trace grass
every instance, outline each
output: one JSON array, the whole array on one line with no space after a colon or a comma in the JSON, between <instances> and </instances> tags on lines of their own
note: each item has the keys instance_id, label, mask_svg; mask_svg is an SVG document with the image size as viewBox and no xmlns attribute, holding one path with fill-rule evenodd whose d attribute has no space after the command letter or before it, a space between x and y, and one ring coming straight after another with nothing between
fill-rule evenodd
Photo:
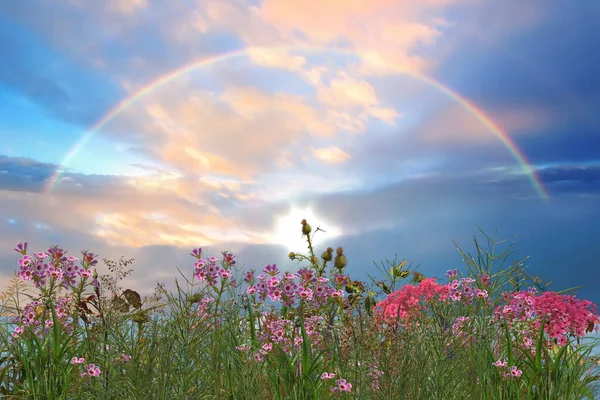
<instances>
[{"instance_id":1,"label":"grass","mask_svg":"<svg viewBox=\"0 0 600 400\"><path fill-rule=\"evenodd\" d=\"M587 336L600 321L593 305L564 293L550 292L540 278L529 276L521 261L507 264L512 248L482 233L488 247L484 249L475 237L475 254L465 253L457 246L465 263L465 272L449 271L445 283L424 276L404 260L381 263L379 280L357 281L344 273L348 261L342 249L328 248L318 257L312 243L312 228L303 220L302 232L308 243L308 254L289 253L290 259L301 266L285 275L273 264L258 272L240 271L231 253L223 252L221 258L204 257L200 248L192 251L193 275L182 271L173 294L158 284L153 295L142 298L136 291L122 288L133 260L103 261L109 272L99 277L95 269L96 255L84 251L77 261L56 247L26 257L27 245L20 244L19 270L10 287L1 297L3 320L0 337L0 397L10 399L320 399L336 397L366 399L593 399L600 380L599 357L590 355L599 343Z\"/></svg>"}]
</instances>

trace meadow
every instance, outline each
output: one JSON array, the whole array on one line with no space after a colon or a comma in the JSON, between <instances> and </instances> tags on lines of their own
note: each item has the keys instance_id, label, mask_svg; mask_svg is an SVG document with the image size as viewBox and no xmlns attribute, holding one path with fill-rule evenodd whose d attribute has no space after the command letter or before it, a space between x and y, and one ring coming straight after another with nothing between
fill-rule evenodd
<instances>
[{"instance_id":1,"label":"meadow","mask_svg":"<svg viewBox=\"0 0 600 400\"><path fill-rule=\"evenodd\" d=\"M512 246L481 233L473 253L458 249L464 261L464 268L450 270L440 279L424 276L406 260L386 260L377 266L380 274L369 282L355 280L345 272L349 262L342 248L314 249L312 228L304 219L298 227L307 243L306 253L289 253L291 269L271 264L257 270L242 270L236 263L236 256L224 250L217 258L198 249L191 250L189 269L181 271L172 293L159 283L152 294L144 297L126 286L133 260L103 260L106 274L99 275L98 256L85 250L79 256L56 247L33 253L26 242L16 245L16 275L0 301L3 318L0 337L0 397L12 399L332 399L593 399L600 382L600 358L593 354L599 340L588 337L600 327L600 319L594 303L576 298L572 290L554 292L539 278L528 275L523 261L507 262L513 252Z\"/></svg>"}]
</instances>

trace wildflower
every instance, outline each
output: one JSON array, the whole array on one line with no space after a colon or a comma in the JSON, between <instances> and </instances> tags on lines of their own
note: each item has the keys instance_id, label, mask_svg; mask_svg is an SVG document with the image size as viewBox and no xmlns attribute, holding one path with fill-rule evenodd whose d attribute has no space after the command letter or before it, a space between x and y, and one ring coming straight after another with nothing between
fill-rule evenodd
<instances>
[{"instance_id":1,"label":"wildflower","mask_svg":"<svg viewBox=\"0 0 600 400\"><path fill-rule=\"evenodd\" d=\"M27 251L28 243L26 242L19 242L14 249L16 251L22 254L23 255L25 255Z\"/></svg>"},{"instance_id":2,"label":"wildflower","mask_svg":"<svg viewBox=\"0 0 600 400\"><path fill-rule=\"evenodd\" d=\"M394 292L390 293L386 299L376 304L375 308L376 312L385 323L391 324L395 324L399 319L407 321L420 314L422 308L418 303L421 301L428 302L432 300L436 297L441 301L445 301L448 297L449 287L446 285L438 285L433 278L425 278L417 285L406 285Z\"/></svg>"},{"instance_id":3,"label":"wildflower","mask_svg":"<svg viewBox=\"0 0 600 400\"><path fill-rule=\"evenodd\" d=\"M481 283L486 286L490 286L491 285L490 276L486 274L483 274L479 276Z\"/></svg>"},{"instance_id":4,"label":"wildflower","mask_svg":"<svg viewBox=\"0 0 600 400\"><path fill-rule=\"evenodd\" d=\"M336 381L336 386L334 387L335 386L330 387L330 391L334 393L342 392L346 392L348 393L351 391L352 385L349 383L344 379L340 379Z\"/></svg>"},{"instance_id":5,"label":"wildflower","mask_svg":"<svg viewBox=\"0 0 600 400\"><path fill-rule=\"evenodd\" d=\"M243 352L247 352L251 347L248 345L239 345L241 346L236 346L236 350Z\"/></svg>"},{"instance_id":6,"label":"wildflower","mask_svg":"<svg viewBox=\"0 0 600 400\"><path fill-rule=\"evenodd\" d=\"M255 271L253 270L251 270L245 273L245 277L244 281L249 284L252 284L254 280L254 275Z\"/></svg>"},{"instance_id":7,"label":"wildflower","mask_svg":"<svg viewBox=\"0 0 600 400\"><path fill-rule=\"evenodd\" d=\"M329 380L334 378L335 376L335 374L333 373L329 373L325 372L321 375L321 379L324 380Z\"/></svg>"},{"instance_id":8,"label":"wildflower","mask_svg":"<svg viewBox=\"0 0 600 400\"><path fill-rule=\"evenodd\" d=\"M82 358L73 357L70 362L74 365L81 364L82 364L86 361L84 360L86 359Z\"/></svg>"},{"instance_id":9,"label":"wildflower","mask_svg":"<svg viewBox=\"0 0 600 400\"><path fill-rule=\"evenodd\" d=\"M267 264L263 270L263 272L273 277L279 273L279 271L275 263L271 265L269 264L268 266Z\"/></svg>"},{"instance_id":10,"label":"wildflower","mask_svg":"<svg viewBox=\"0 0 600 400\"><path fill-rule=\"evenodd\" d=\"M15 339L19 337L19 336L23 334L24 330L24 326L19 326L15 327L13 332L12 335Z\"/></svg>"},{"instance_id":11,"label":"wildflower","mask_svg":"<svg viewBox=\"0 0 600 400\"><path fill-rule=\"evenodd\" d=\"M198 259L200 259L201 258L202 250L201 248L196 248L189 254Z\"/></svg>"},{"instance_id":12,"label":"wildflower","mask_svg":"<svg viewBox=\"0 0 600 400\"><path fill-rule=\"evenodd\" d=\"M448 270L445 275L447 277L452 280L455 280L457 278L458 272L455 268L454 270Z\"/></svg>"},{"instance_id":13,"label":"wildflower","mask_svg":"<svg viewBox=\"0 0 600 400\"><path fill-rule=\"evenodd\" d=\"M90 364L85 367L85 370L88 376L92 377L96 377L100 376L101 372L101 370L94 364Z\"/></svg>"}]
</instances>

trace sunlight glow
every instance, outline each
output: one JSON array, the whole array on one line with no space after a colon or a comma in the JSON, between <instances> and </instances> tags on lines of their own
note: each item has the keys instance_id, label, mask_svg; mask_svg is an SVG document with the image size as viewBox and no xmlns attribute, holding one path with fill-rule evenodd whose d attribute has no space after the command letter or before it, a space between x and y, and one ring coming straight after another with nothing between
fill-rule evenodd
<instances>
[{"instance_id":1,"label":"sunlight glow","mask_svg":"<svg viewBox=\"0 0 600 400\"><path fill-rule=\"evenodd\" d=\"M325 250L320 247L328 245L333 247L333 244L327 242L333 237L341 235L338 229L322 218L314 213L311 208L305 208L301 209L295 206L291 206L289 213L278 218L272 238L272 243L279 244L286 247L288 251L298 252L304 254L308 254L308 245L305 237L302 236L302 228L301 221L305 218L312 228L311 236L315 249L315 253L319 254ZM315 231L320 228L319 232L312 236Z\"/></svg>"}]
</instances>

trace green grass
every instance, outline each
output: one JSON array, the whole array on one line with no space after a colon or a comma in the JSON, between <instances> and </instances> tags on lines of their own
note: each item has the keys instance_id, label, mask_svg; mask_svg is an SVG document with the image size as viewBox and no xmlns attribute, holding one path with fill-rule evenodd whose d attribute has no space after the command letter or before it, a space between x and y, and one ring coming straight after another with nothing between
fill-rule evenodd
<instances>
[{"instance_id":1,"label":"green grass","mask_svg":"<svg viewBox=\"0 0 600 400\"><path fill-rule=\"evenodd\" d=\"M4 317L0 337L0 397L19 399L321 399L337 397L362 399L593 399L600 380L599 357L590 355L599 342L579 335L566 335L567 344L559 343L549 336L557 315L536 315L520 321L496 317L494 311L506 306L505 292L510 297L536 286L535 300L548 288L538 277L528 276L522 262L505 263L512 253L511 247L483 235L488 247L484 249L476 238L474 255L460 251L466 265L457 279L471 277L473 290L487 290L487 297L468 302L445 299L443 293L451 293L446 280L433 284L407 262L387 261L379 266L380 276L368 283L334 276L343 275L348 261L342 250L329 248L318 257L313 246L310 225L302 224L308 246L308 255L290 253L290 259L318 278L331 279L321 284L329 293L319 305L305 299L286 304L246 290L262 271L257 271L252 282L244 282L245 275L227 252L213 265L227 272L210 285L193 277L193 262L207 259L200 256L191 259L190 272L182 271L172 294L159 284L153 295L142 298L134 290L122 289L133 260L104 261L109 274L95 278L77 275L73 285L60 285L57 279L49 279L38 289L16 275L9 290L1 296ZM387 298L407 302L404 311L384 318L376 305ZM31 320L49 325L45 330L28 323L16 339L11 336L29 310L24 306L36 299ZM574 318L582 318L582 309L593 310L590 305L571 300L567 309ZM81 376L85 366L92 363L102 371L98 377ZM320 287L317 283L303 282L300 276L292 281L312 290L316 298ZM66 262L52 255L46 261L65 270ZM521 376L508 378L503 375L514 366ZM92 259L83 254L83 268L93 268ZM333 393L331 387L348 388L341 379L352 385L350 390ZM73 301L62 307L59 299L69 295ZM86 359L83 364L70 363L73 357ZM468 317L460 328L456 323L458 317ZM323 379L323 373L335 373L334 379ZM408 293L420 293L412 304ZM208 270L209 260L195 272ZM482 282L482 276L490 276L489 285ZM294 265L283 270L296 274ZM505 360L506 368L493 365ZM553 298L566 300L565 293ZM299 286L291 290L299 296ZM282 271L275 275L283 281Z\"/></svg>"}]
</instances>

